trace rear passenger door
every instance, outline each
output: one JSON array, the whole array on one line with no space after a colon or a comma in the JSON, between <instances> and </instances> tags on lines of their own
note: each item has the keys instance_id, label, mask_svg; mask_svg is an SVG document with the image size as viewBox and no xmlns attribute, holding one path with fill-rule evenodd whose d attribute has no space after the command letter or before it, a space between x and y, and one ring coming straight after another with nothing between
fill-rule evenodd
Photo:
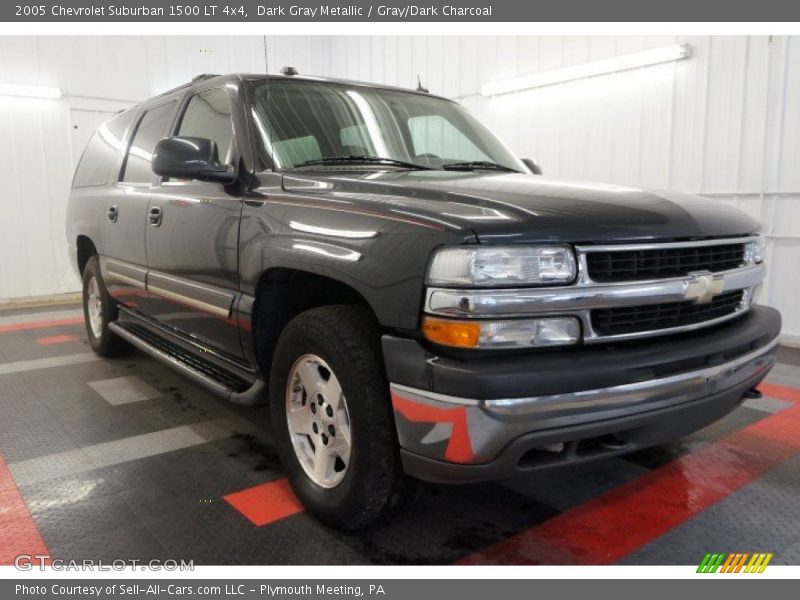
<instances>
[{"instance_id":1,"label":"rear passenger door","mask_svg":"<svg viewBox=\"0 0 800 600\"><path fill-rule=\"evenodd\" d=\"M146 240L149 270L147 282L152 316L164 324L234 358L241 358L242 350L237 323L232 318L232 312L239 293L238 260L238 233L243 198L240 192L229 191L222 184L187 180L166 180L160 182L151 195ZM232 116L232 100L228 88L221 86L198 91L185 100L183 110L173 135L211 139L218 145L220 163L236 165L240 156Z\"/></svg>"},{"instance_id":2,"label":"rear passenger door","mask_svg":"<svg viewBox=\"0 0 800 600\"><path fill-rule=\"evenodd\" d=\"M120 302L129 307L145 311L147 302L146 288L147 258L145 240L148 215L148 205L156 180L151 167L151 159L155 144L167 134L176 114L178 104L175 100L150 108L139 114L115 185L103 209L106 215L104 278L110 293Z\"/></svg>"}]
</instances>

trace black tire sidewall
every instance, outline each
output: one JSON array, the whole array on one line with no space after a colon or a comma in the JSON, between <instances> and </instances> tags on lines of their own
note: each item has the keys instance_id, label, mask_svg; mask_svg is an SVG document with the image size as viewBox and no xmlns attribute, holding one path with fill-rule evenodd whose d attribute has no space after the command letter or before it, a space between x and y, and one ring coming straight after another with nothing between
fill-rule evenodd
<instances>
[{"instance_id":1,"label":"black tire sidewall","mask_svg":"<svg viewBox=\"0 0 800 600\"><path fill-rule=\"evenodd\" d=\"M88 340L93 349L98 353L104 356L109 356L116 353L115 337L109 328L109 324L116 319L117 315L116 305L108 292L103 280L99 263L97 256L93 256L87 263L83 275L83 311ZM93 277L97 281L101 302L102 327L99 339L94 335L90 322L88 310L88 293L89 283Z\"/></svg>"},{"instance_id":2,"label":"black tire sidewall","mask_svg":"<svg viewBox=\"0 0 800 600\"><path fill-rule=\"evenodd\" d=\"M279 340L272 366L270 412L273 430L281 460L294 491L305 505L320 519L338 527L348 529L361 528L376 518L388 504L399 473L399 457L388 389L379 355L372 360L354 362L346 344L341 344L336 331L323 335L313 323L313 315L305 314L303 321L290 323ZM339 379L347 404L351 427L351 454L347 472L341 482L333 488L322 488L308 478L295 453L288 431L285 394L289 372L297 359L306 354L317 355L327 363Z\"/></svg>"}]
</instances>

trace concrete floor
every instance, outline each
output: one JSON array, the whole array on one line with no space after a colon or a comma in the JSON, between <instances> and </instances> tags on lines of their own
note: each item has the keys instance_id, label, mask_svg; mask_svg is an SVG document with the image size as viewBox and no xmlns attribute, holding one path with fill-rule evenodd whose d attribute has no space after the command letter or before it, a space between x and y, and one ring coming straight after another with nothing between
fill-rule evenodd
<instances>
[{"instance_id":1,"label":"concrete floor","mask_svg":"<svg viewBox=\"0 0 800 600\"><path fill-rule=\"evenodd\" d=\"M781 348L778 364L762 387L764 398L748 402L720 422L679 441L621 458L497 483L462 486L423 485L414 501L392 521L359 533L343 533L323 527L302 511L288 490L264 428L264 409L230 406L137 351L115 361L97 358L87 344L78 305L22 307L0 312L0 564L10 564L16 554L40 552L59 559L192 559L197 564L443 564L458 563L565 564L698 564L706 552L773 552L772 564L800 564L800 351Z\"/></svg>"}]
</instances>

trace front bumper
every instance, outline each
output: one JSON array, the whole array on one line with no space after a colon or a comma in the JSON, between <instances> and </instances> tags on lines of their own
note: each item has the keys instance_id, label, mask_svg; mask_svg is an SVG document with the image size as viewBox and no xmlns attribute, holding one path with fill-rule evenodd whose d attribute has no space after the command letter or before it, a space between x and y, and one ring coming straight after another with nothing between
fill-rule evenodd
<instances>
[{"instance_id":1,"label":"front bumper","mask_svg":"<svg viewBox=\"0 0 800 600\"><path fill-rule=\"evenodd\" d=\"M717 420L737 406L746 391L760 383L772 366L781 320L776 310L758 305L738 320L712 330L679 337L601 347L583 347L515 356L482 357L467 361L433 355L413 340L384 336L383 345L404 465L408 473L430 481L472 481L501 478L522 471L616 455L677 438Z\"/></svg>"}]
</instances>

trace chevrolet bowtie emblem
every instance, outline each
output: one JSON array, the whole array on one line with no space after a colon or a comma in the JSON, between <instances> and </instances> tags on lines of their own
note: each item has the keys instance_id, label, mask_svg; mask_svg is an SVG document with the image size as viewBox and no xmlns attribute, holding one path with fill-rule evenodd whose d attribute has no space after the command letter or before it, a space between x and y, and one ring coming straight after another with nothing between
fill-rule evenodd
<instances>
[{"instance_id":1,"label":"chevrolet bowtie emblem","mask_svg":"<svg viewBox=\"0 0 800 600\"><path fill-rule=\"evenodd\" d=\"M684 286L685 290L684 294L686 299L694 302L698 304L706 304L710 303L713 297L721 293L723 288L723 275L715 275L708 271L701 271L689 273L689 279L685 279Z\"/></svg>"}]
</instances>

